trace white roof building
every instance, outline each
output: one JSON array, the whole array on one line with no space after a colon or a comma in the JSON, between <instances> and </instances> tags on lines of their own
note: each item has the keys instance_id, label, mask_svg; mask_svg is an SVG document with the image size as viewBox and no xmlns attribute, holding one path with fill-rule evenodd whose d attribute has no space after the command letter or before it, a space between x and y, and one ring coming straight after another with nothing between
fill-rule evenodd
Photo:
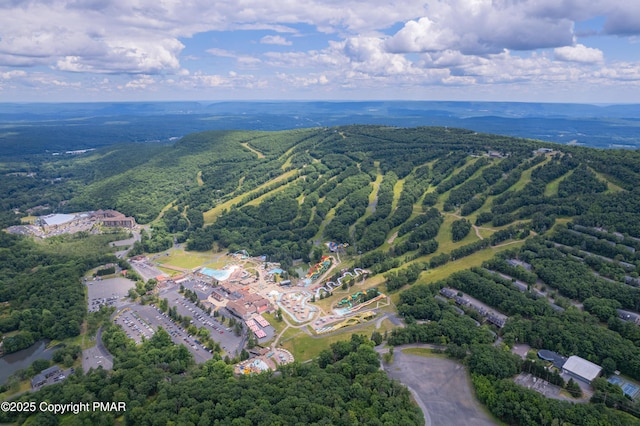
<instances>
[{"instance_id":1,"label":"white roof building","mask_svg":"<svg viewBox=\"0 0 640 426\"><path fill-rule=\"evenodd\" d=\"M73 221L77 216L73 214L52 214L50 215L44 216L40 218L43 224L47 226L52 226L61 225Z\"/></svg>"},{"instance_id":2,"label":"white roof building","mask_svg":"<svg viewBox=\"0 0 640 426\"><path fill-rule=\"evenodd\" d=\"M572 356L567 359L562 368L563 372L564 372L575 378L590 384L593 380L599 376L602 370L601 367L589 361L577 356Z\"/></svg>"}]
</instances>

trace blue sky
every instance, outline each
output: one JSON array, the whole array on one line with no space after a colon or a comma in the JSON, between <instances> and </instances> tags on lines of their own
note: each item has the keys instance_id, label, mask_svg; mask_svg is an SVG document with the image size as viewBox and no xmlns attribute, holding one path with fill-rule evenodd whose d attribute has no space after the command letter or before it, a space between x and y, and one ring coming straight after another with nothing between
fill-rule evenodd
<instances>
[{"instance_id":1,"label":"blue sky","mask_svg":"<svg viewBox=\"0 0 640 426\"><path fill-rule=\"evenodd\" d=\"M625 0L369 0L287 0L278 2L259 0L222 1L196 0L10 0L0 3L0 102L45 101L232 100L355 100L382 99L524 101L614 103L640 102L640 2Z\"/></svg>"}]
</instances>

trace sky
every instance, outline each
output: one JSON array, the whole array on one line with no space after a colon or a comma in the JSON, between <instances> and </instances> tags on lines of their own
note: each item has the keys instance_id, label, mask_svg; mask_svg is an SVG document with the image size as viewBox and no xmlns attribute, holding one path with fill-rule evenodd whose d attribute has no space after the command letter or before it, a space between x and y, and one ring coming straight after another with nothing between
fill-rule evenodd
<instances>
[{"instance_id":1,"label":"sky","mask_svg":"<svg viewBox=\"0 0 640 426\"><path fill-rule=\"evenodd\" d=\"M636 0L179 0L1 0L0 5L0 102L227 100L463 100L598 103L640 103L640 1Z\"/></svg>"}]
</instances>

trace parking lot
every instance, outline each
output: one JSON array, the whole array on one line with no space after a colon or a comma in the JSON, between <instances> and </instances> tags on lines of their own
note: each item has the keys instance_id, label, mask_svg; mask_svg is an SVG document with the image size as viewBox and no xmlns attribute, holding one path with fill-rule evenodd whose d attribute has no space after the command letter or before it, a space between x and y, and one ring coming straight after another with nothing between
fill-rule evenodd
<instances>
[{"instance_id":1,"label":"parking lot","mask_svg":"<svg viewBox=\"0 0 640 426\"><path fill-rule=\"evenodd\" d=\"M155 332L160 327L164 328L171 336L172 341L177 344L184 344L194 356L195 361L200 364L212 358L212 354L203 346L197 342L197 338L189 336L187 332L178 324L173 322L167 314L163 313L156 307L149 305L136 305L131 307L131 311L125 311L120 317L127 315L127 312L131 312L130 317L135 319L130 319L134 325L142 323L142 326L138 325L139 330L129 326L128 330L132 330L131 337L137 340L136 333L141 340L141 332L147 338L151 336L149 329L150 328Z\"/></svg>"},{"instance_id":2,"label":"parking lot","mask_svg":"<svg viewBox=\"0 0 640 426\"><path fill-rule=\"evenodd\" d=\"M190 336L181 325L172 321L168 315L152 305L143 305L131 304L122 298L127 295L129 289L134 285L131 281L121 278L116 279L87 281L87 285L89 289L89 310L98 309L101 304L120 306L128 305L117 314L114 320L115 324L120 325L127 335L137 343L141 343L143 339L150 339L159 327L163 327L171 336L172 341L177 344L184 344L193 355L197 363L202 363L212 358L212 354L198 341L197 336ZM167 298L170 307L175 306L178 313L182 316L192 318L192 324L198 328L204 327L209 330L211 339L218 342L225 353L232 357L238 356L244 347L246 331L240 336L236 336L233 329L227 325L228 318L224 325L178 293L178 288L174 287L162 291L160 298ZM198 293L199 297L205 298L209 291L202 282L190 281L184 287ZM273 337L273 327L268 327L264 329L268 334L266 340ZM96 353L95 360L91 357L94 362L99 359Z\"/></svg>"},{"instance_id":3,"label":"parking lot","mask_svg":"<svg viewBox=\"0 0 640 426\"><path fill-rule=\"evenodd\" d=\"M202 310L178 293L178 289L174 288L163 292L162 297L167 298L170 307L176 306L176 310L180 315L191 317L194 325L199 328L204 327L210 331L210 336L214 341L219 342L224 351L232 357L240 353L244 345L244 340L243 336L236 336L233 329L228 326L228 320L223 326L216 318Z\"/></svg>"},{"instance_id":4,"label":"parking lot","mask_svg":"<svg viewBox=\"0 0 640 426\"><path fill-rule=\"evenodd\" d=\"M115 278L102 279L98 277L91 279L85 279L85 284L88 289L88 308L89 312L93 312L99 310L101 306L114 306L117 308L125 302L121 300L127 297L129 289L135 287L135 283L128 279L119 277Z\"/></svg>"},{"instance_id":5,"label":"parking lot","mask_svg":"<svg viewBox=\"0 0 640 426\"><path fill-rule=\"evenodd\" d=\"M95 340L96 340L96 345L83 351L83 358L82 363L83 369L86 373L92 368L96 369L101 367L107 370L111 370L113 366L113 357L106 349L103 344L101 338L102 334L102 330L99 330Z\"/></svg>"},{"instance_id":6,"label":"parking lot","mask_svg":"<svg viewBox=\"0 0 640 426\"><path fill-rule=\"evenodd\" d=\"M137 261L131 260L129 263L136 272L146 281L153 278L157 278L159 276L165 275L163 272L150 263L145 261Z\"/></svg>"},{"instance_id":7,"label":"parking lot","mask_svg":"<svg viewBox=\"0 0 640 426\"><path fill-rule=\"evenodd\" d=\"M117 325L120 325L130 338L134 339L137 343L141 343L142 339L148 339L152 337L156 330L150 325L148 321L143 320L139 314L136 306L134 310L126 310L116 317L114 321Z\"/></svg>"},{"instance_id":8,"label":"parking lot","mask_svg":"<svg viewBox=\"0 0 640 426\"><path fill-rule=\"evenodd\" d=\"M203 300L207 298L211 293L212 289L211 285L199 280L192 279L183 282L181 284L185 289L189 289L197 294L199 300Z\"/></svg>"},{"instance_id":9,"label":"parking lot","mask_svg":"<svg viewBox=\"0 0 640 426\"><path fill-rule=\"evenodd\" d=\"M384 369L390 378L398 380L407 386L412 390L424 413L426 424L441 425L476 426L492 426L498 423L484 411L482 406L475 398L468 373L463 365L452 360L448 359L407 354L397 347L393 357L393 364L384 364Z\"/></svg>"}]
</instances>

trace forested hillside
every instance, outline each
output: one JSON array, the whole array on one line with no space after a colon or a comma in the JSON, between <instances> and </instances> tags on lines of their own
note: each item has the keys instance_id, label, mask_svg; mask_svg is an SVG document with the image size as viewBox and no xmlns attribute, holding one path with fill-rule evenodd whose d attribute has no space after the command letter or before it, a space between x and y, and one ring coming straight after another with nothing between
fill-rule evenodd
<instances>
[{"instance_id":1,"label":"forested hillside","mask_svg":"<svg viewBox=\"0 0 640 426\"><path fill-rule=\"evenodd\" d=\"M3 341L3 349L6 354L26 348L41 339L62 339L78 336L86 314L84 287L80 280L86 271L108 262L117 261L107 243L122 237L122 234L91 236L84 234L54 237L43 242L38 243L3 232L0 235L0 337L7 334Z\"/></svg>"},{"instance_id":2,"label":"forested hillside","mask_svg":"<svg viewBox=\"0 0 640 426\"><path fill-rule=\"evenodd\" d=\"M621 319L619 310L640 311L640 155L636 151L599 150L484 134L459 129L347 126L278 132L208 132L191 134L170 146L120 146L91 152L74 159L42 160L29 165L4 165L7 174L2 177L2 223L10 225L35 206L38 212L115 209L151 225L150 235L136 251L163 251L173 238L195 251L246 251L278 262L295 278L297 264L319 259L327 241L349 244L340 254L343 267L366 267L391 296L407 326L388 333L387 344L428 343L447 346L446 353L469 366L478 398L497 416L510 424L637 424L640 407L604 380L597 380L591 404L574 404L550 400L515 384L511 377L520 372L545 370L540 363L511 356L509 349L517 343L583 357L634 380L640 380L640 326ZM299 365L282 371L281 376L231 381L223 363L192 367L192 360L155 338L140 349L132 349L117 330L110 330L106 338L119 359L113 374L102 373L74 378L77 389L93 389L92 397L108 391L107 399L126 395L135 407L125 418L132 423L153 424L158 417L185 424L203 413L222 424L238 414L223 396L214 404L189 389L223 387L249 405L240 425L260 418L289 424L293 411L255 390L255 384L288 399L285 389L297 382L302 392L318 383L335 383L336 390L350 388L354 404L322 394L305 406L305 422L387 424L416 423L415 410L407 406L408 396L375 372L376 355L357 336L349 349L335 347L331 365ZM59 262L71 278L79 275L63 254L40 255L51 267L34 269L33 259L10 256L3 273L11 282L0 290L5 306L0 313L0 331L20 331L19 335L55 337L56 333L75 334L75 330L46 327L48 315L37 298L26 300L15 285L35 279L43 272L56 276ZM491 317L438 295L442 288L473 297L505 317ZM31 247L20 237L2 239L3 251L19 253ZM381 399L400 408L387 419L381 412L363 408ZM85 314L73 302L64 316L80 322ZM76 289L65 285L69 300L77 300ZM99 259L85 256L82 264L87 268ZM320 408L329 398L334 415ZM143 352L148 349L157 355L151 363ZM140 388L135 395L124 391L129 385ZM131 366L143 365L140 378ZM53 301L57 309L65 307L62 301ZM62 396L72 386L64 383Z\"/></svg>"},{"instance_id":3,"label":"forested hillside","mask_svg":"<svg viewBox=\"0 0 640 426\"><path fill-rule=\"evenodd\" d=\"M353 252L378 249L397 232L400 250L419 251L417 240L428 240L429 234L419 215L435 204L444 212L465 216L473 225L499 227L528 220L534 232L550 228L555 218L582 215L592 204L625 188L624 202L635 203L636 152L599 151L568 146L548 155L534 155L533 150L554 145L446 128L399 129L386 127L354 126L349 127L275 132L208 132L189 135L170 147L119 146L114 150L93 152L82 158L43 164L32 178L12 176L9 190L13 194L30 179L32 186L48 184L47 196L44 200L24 189L15 201L4 196L6 208L47 204L52 209L74 211L102 208L115 208L145 224L157 217L165 206L172 206L154 226L167 228L195 250L208 250L214 245L232 250L242 248L286 262L308 255L311 241L327 239L350 243ZM621 227L633 226L625 220ZM409 221L418 226L410 229Z\"/></svg>"}]
</instances>

